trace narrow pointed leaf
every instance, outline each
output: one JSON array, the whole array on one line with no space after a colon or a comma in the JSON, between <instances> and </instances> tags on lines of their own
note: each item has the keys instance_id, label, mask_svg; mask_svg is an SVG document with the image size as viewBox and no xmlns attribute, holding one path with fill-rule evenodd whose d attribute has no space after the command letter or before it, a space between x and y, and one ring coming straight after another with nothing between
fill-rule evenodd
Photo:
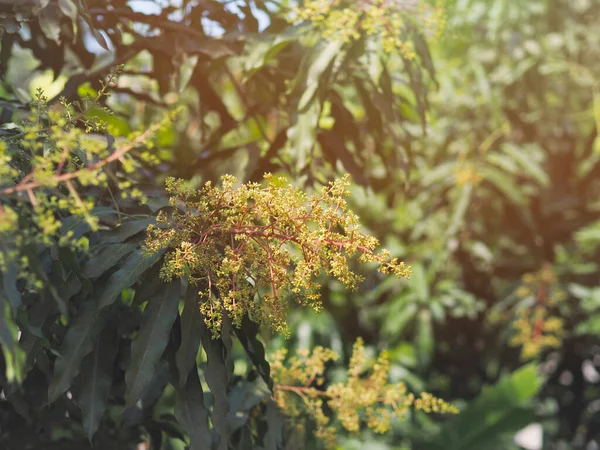
<instances>
[{"instance_id":1,"label":"narrow pointed leaf","mask_svg":"<svg viewBox=\"0 0 600 450\"><path fill-rule=\"evenodd\" d=\"M90 443L99 426L105 411L108 395L112 386L112 376L113 366L117 351L118 338L116 326L108 326L102 332L94 347L92 353L86 356L82 365L81 378L83 386L79 399L79 403L82 409L83 426Z\"/></svg>"},{"instance_id":2,"label":"narrow pointed leaf","mask_svg":"<svg viewBox=\"0 0 600 450\"><path fill-rule=\"evenodd\" d=\"M276 403L271 398L267 404L266 415L267 427L267 431L264 437L263 442L265 450L283 450L283 439L285 420Z\"/></svg>"},{"instance_id":3,"label":"narrow pointed leaf","mask_svg":"<svg viewBox=\"0 0 600 450\"><path fill-rule=\"evenodd\" d=\"M164 252L164 250L158 252L150 256L143 255L142 250L140 249L130 255L122 267L111 276L107 282L98 302L98 307L102 308L112 304L123 290L132 286L140 277L143 273L154 265L160 258Z\"/></svg>"},{"instance_id":4,"label":"narrow pointed leaf","mask_svg":"<svg viewBox=\"0 0 600 450\"><path fill-rule=\"evenodd\" d=\"M17 288L18 271L15 262L10 258L5 258L5 268L6 270L0 273L2 294L8 300L14 313L16 312L21 303L21 294ZM8 254L6 247L0 242L0 251L6 255Z\"/></svg>"},{"instance_id":5,"label":"narrow pointed leaf","mask_svg":"<svg viewBox=\"0 0 600 450\"><path fill-rule=\"evenodd\" d=\"M189 436L190 440L189 450L208 450L212 448L212 439L208 421L209 413L204 404L204 395L197 371L194 365L194 370L189 371L184 387L177 390L177 397L175 407L175 416Z\"/></svg>"},{"instance_id":6,"label":"narrow pointed leaf","mask_svg":"<svg viewBox=\"0 0 600 450\"><path fill-rule=\"evenodd\" d=\"M231 432L230 425L227 419L228 409L228 382L230 375L227 369L225 352L227 352L221 339L211 339L210 332L203 332L202 343L207 355L207 364L205 372L205 377L213 397L213 403L212 422L215 430L219 437L218 450L227 450Z\"/></svg>"},{"instance_id":7,"label":"narrow pointed leaf","mask_svg":"<svg viewBox=\"0 0 600 450\"><path fill-rule=\"evenodd\" d=\"M73 20L76 20L77 16L77 8L73 0L59 0L59 6L62 12Z\"/></svg>"},{"instance_id":8,"label":"narrow pointed leaf","mask_svg":"<svg viewBox=\"0 0 600 450\"><path fill-rule=\"evenodd\" d=\"M125 375L127 387L126 400L126 408L130 407L138 401L143 396L155 373L156 367L168 343L170 331L177 315L180 295L180 280L163 285L153 298L149 300L147 308L147 320L132 343L131 354L131 361Z\"/></svg>"},{"instance_id":9,"label":"narrow pointed leaf","mask_svg":"<svg viewBox=\"0 0 600 450\"><path fill-rule=\"evenodd\" d=\"M270 377L270 366L266 358L264 346L257 337L258 333L258 325L246 316L243 319L241 329L235 329L236 334L250 359L257 369L263 380L267 385L269 389L273 389L273 381Z\"/></svg>"},{"instance_id":10,"label":"narrow pointed leaf","mask_svg":"<svg viewBox=\"0 0 600 450\"><path fill-rule=\"evenodd\" d=\"M126 243L122 244L109 244L96 255L85 263L82 270L82 274L88 278L94 278L98 277L117 264L125 257L136 249L137 245L136 243Z\"/></svg>"},{"instance_id":11,"label":"narrow pointed leaf","mask_svg":"<svg viewBox=\"0 0 600 450\"><path fill-rule=\"evenodd\" d=\"M150 224L155 224L157 218L153 217L141 219L129 221L124 223L118 227L105 233L102 233L100 239L103 244L115 244L124 242L127 239L147 229Z\"/></svg>"},{"instance_id":12,"label":"narrow pointed leaf","mask_svg":"<svg viewBox=\"0 0 600 450\"><path fill-rule=\"evenodd\" d=\"M542 379L537 373L537 368L535 364L528 364L500 380L497 384L486 389L463 411L455 418L445 423L436 439L432 448L446 449L451 450L485 448L492 445L492 441L504 435L514 433L528 424L532 417L525 409L541 387Z\"/></svg>"},{"instance_id":13,"label":"narrow pointed leaf","mask_svg":"<svg viewBox=\"0 0 600 450\"><path fill-rule=\"evenodd\" d=\"M256 378L252 383L244 380L236 384L229 395L229 411L227 416L232 432L242 427L247 423L251 409L266 397L270 395L270 390L262 378Z\"/></svg>"},{"instance_id":14,"label":"narrow pointed leaf","mask_svg":"<svg viewBox=\"0 0 600 450\"><path fill-rule=\"evenodd\" d=\"M78 317L68 330L63 342L60 352L60 357L57 358L54 370L54 376L50 384L48 392L48 401L52 402L69 389L73 380L80 370L80 365L83 358L93 350L94 342L104 325L105 320L103 316L98 314L94 306L89 301L87 308L80 317Z\"/></svg>"},{"instance_id":15,"label":"narrow pointed leaf","mask_svg":"<svg viewBox=\"0 0 600 450\"><path fill-rule=\"evenodd\" d=\"M176 353L176 364L179 375L179 386L184 386L185 382L193 367L195 367L196 359L201 342L203 332L208 332L203 326L203 320L198 303L199 297L195 289L189 288L186 294L185 305L181 315L181 344Z\"/></svg>"},{"instance_id":16,"label":"narrow pointed leaf","mask_svg":"<svg viewBox=\"0 0 600 450\"><path fill-rule=\"evenodd\" d=\"M12 317L13 316L9 302L0 290L0 347L4 356L5 370L5 377L10 382L21 382L23 375L23 369L25 362L25 355L18 343L18 328Z\"/></svg>"}]
</instances>

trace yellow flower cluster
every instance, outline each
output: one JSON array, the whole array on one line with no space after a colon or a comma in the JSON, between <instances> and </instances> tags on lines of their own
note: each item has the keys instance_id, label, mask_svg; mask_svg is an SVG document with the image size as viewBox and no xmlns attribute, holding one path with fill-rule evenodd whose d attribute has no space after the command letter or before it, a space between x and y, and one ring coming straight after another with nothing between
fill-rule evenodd
<instances>
[{"instance_id":1,"label":"yellow flower cluster","mask_svg":"<svg viewBox=\"0 0 600 450\"><path fill-rule=\"evenodd\" d=\"M323 410L325 402L332 411L340 425L348 431L356 433L360 431L361 422L379 434L389 431L392 418L402 418L411 405L428 413L458 413L457 408L427 393L422 393L419 398L408 392L404 383L388 384L388 375L390 368L389 355L383 351L374 362L370 362L366 354L363 341L359 338L354 346L345 381L332 384L324 391L321 387L326 363L337 359L338 355L330 350L318 347L311 353L302 349L284 365L286 350L281 350L269 358L271 362L271 372L275 385L275 399L281 409L292 418L297 420L297 424L302 428L302 418L308 417L313 420L317 428L316 435L323 440L327 448L335 448L335 426Z\"/></svg>"},{"instance_id":2,"label":"yellow flower cluster","mask_svg":"<svg viewBox=\"0 0 600 450\"><path fill-rule=\"evenodd\" d=\"M478 185L482 180L483 178L473 165L469 164L465 164L458 168L455 173L455 177L456 185L460 187L464 186L466 184L470 183L474 185Z\"/></svg>"},{"instance_id":3,"label":"yellow flower cluster","mask_svg":"<svg viewBox=\"0 0 600 450\"><path fill-rule=\"evenodd\" d=\"M291 21L309 21L327 38L339 39L344 42L348 42L359 39L363 35L371 36L375 35L380 37L383 50L389 53L397 49L405 58L414 58L415 54L414 46L408 35L408 29L423 33L441 34L446 24L445 12L441 1L397 0L309 0L304 2L301 6L294 9Z\"/></svg>"},{"instance_id":4,"label":"yellow flower cluster","mask_svg":"<svg viewBox=\"0 0 600 450\"><path fill-rule=\"evenodd\" d=\"M517 312L513 327L515 333L510 341L510 345L522 347L521 354L523 359L528 359L536 356L546 348L559 347L563 333L563 327L562 318L551 315L551 311L565 296L564 291L559 287L556 275L549 264L545 264L538 272L525 274L522 278L522 284L516 291L517 297L524 300L531 299L535 302L533 308L520 308Z\"/></svg>"},{"instance_id":5,"label":"yellow flower cluster","mask_svg":"<svg viewBox=\"0 0 600 450\"><path fill-rule=\"evenodd\" d=\"M201 308L207 325L216 337L220 334L223 314L227 314L237 326L246 313L256 323L263 323L280 332L287 333L286 314L286 294L292 294L300 304L312 306L316 311L321 307L318 278L321 273L334 277L352 289L363 279L349 269L349 258L357 257L358 261L378 263L380 272L405 277L409 276L410 268L386 251L375 253L377 239L360 232L359 218L349 210L345 200L350 182L347 176L324 187L319 195L310 196L286 183L285 179L265 175L266 186L254 182L235 187L235 177L223 176L221 189L207 183L199 190L192 189L182 180L168 179L166 188L175 210L171 216L159 213L157 226L149 226L146 244L148 252L153 253L164 247L170 248L161 271L162 277L167 280L188 276L191 283L200 286Z\"/></svg>"}]
</instances>

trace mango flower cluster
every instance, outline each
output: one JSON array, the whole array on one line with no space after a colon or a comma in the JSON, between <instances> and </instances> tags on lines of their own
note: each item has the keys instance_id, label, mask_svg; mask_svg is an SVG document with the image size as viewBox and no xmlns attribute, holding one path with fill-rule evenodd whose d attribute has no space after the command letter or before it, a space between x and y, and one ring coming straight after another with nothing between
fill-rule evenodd
<instances>
[{"instance_id":1,"label":"mango flower cluster","mask_svg":"<svg viewBox=\"0 0 600 450\"><path fill-rule=\"evenodd\" d=\"M388 383L388 376L390 369L389 355L384 351L373 361L367 357L363 341L359 338L354 345L345 381L331 384L325 390L319 386L323 383L326 364L339 358L335 352L318 346L311 352L302 348L286 362L286 349L279 350L269 358L271 366L271 373L275 383L275 400L283 411L295 420L298 427L303 429L303 417L312 419L316 425L316 436L322 440L327 448L336 448L336 431L331 414L326 414L323 410L325 403L331 409L340 425L349 432L356 433L360 431L361 423L378 433L388 432L393 418L403 418L411 406L427 413L458 413L457 408L427 393L422 393L418 398L413 394L408 392L405 383Z\"/></svg>"},{"instance_id":2,"label":"mango flower cluster","mask_svg":"<svg viewBox=\"0 0 600 450\"><path fill-rule=\"evenodd\" d=\"M289 294L301 304L310 306L318 311L321 307L318 278L322 274L335 277L350 289L356 288L363 278L349 268L349 259L356 257L361 263L377 263L382 273L408 277L411 269L385 251L375 252L379 240L360 231L359 218L349 210L345 198L349 194L350 178L346 176L323 187L320 194L310 195L288 184L284 178L274 178L266 174L266 186L252 182L235 187L237 180L231 176L223 176L221 188L213 187L210 181L197 191L181 180L169 179L165 185L175 211L170 215L159 213L156 226L149 226L146 244L148 253L153 253L165 247L169 249L160 275L166 280L187 276L190 282L199 286L200 308L206 323L215 336L219 336L224 313L238 326L246 313L254 321L286 334L286 307Z\"/></svg>"},{"instance_id":3,"label":"mango flower cluster","mask_svg":"<svg viewBox=\"0 0 600 450\"><path fill-rule=\"evenodd\" d=\"M380 37L383 50L389 53L397 49L406 58L414 58L415 54L413 43L402 33L407 31L408 26L421 33L440 35L446 24L445 12L441 1L407 0L309 0L293 10L292 21L298 20L311 22L319 31L323 32L325 38L337 38L344 42L348 42L359 39L363 33L369 36L374 35Z\"/></svg>"},{"instance_id":4,"label":"mango flower cluster","mask_svg":"<svg viewBox=\"0 0 600 450\"><path fill-rule=\"evenodd\" d=\"M516 296L524 301L530 300L534 303L533 307L522 307L517 310L515 320L513 324L514 334L510 342L511 346L522 346L521 355L523 359L529 359L538 355L545 349L559 347L564 333L562 318L551 313L565 297L565 293L560 287L556 275L549 264L545 264L538 272L525 274L522 278L522 284L516 291Z\"/></svg>"}]
</instances>

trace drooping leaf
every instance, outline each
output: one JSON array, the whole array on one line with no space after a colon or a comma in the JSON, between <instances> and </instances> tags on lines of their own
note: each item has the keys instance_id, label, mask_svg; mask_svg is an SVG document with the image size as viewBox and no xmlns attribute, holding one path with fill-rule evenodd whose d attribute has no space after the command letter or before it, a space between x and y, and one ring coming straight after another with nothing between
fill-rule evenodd
<instances>
[{"instance_id":1,"label":"drooping leaf","mask_svg":"<svg viewBox=\"0 0 600 450\"><path fill-rule=\"evenodd\" d=\"M0 281L2 293L1 294L10 303L12 312L16 312L21 303L21 294L17 287L18 271L16 264L11 258L4 258L5 271L0 272ZM5 255L9 255L6 246L0 242L0 251Z\"/></svg>"},{"instance_id":2,"label":"drooping leaf","mask_svg":"<svg viewBox=\"0 0 600 450\"><path fill-rule=\"evenodd\" d=\"M20 383L23 378L23 370L25 363L25 355L18 342L18 336L19 330L14 320L11 306L8 300L0 290L0 347L4 356L5 372L5 377L9 383L16 382Z\"/></svg>"},{"instance_id":3,"label":"drooping leaf","mask_svg":"<svg viewBox=\"0 0 600 450\"><path fill-rule=\"evenodd\" d=\"M58 4L60 8L63 13L74 21L77 17L77 12L78 14L77 8L73 0L59 0Z\"/></svg>"},{"instance_id":4,"label":"drooping leaf","mask_svg":"<svg viewBox=\"0 0 600 450\"><path fill-rule=\"evenodd\" d=\"M140 277L143 273L154 265L162 256L165 250L162 250L150 256L144 255L142 250L138 249L129 256L122 267L113 274L109 279L98 301L98 308L102 308L112 304L123 290L132 286Z\"/></svg>"},{"instance_id":5,"label":"drooping leaf","mask_svg":"<svg viewBox=\"0 0 600 450\"><path fill-rule=\"evenodd\" d=\"M150 301L146 309L147 319L132 344L131 353L131 361L126 371L125 378L127 386L126 399L126 408L130 407L140 399L151 382L158 362L168 343L170 331L177 315L180 296L180 281L176 280L168 284L164 284Z\"/></svg>"},{"instance_id":6,"label":"drooping leaf","mask_svg":"<svg viewBox=\"0 0 600 450\"><path fill-rule=\"evenodd\" d=\"M122 243L127 239L147 229L149 225L156 223L156 218L153 217L129 221L128 221L117 227L105 233L101 233L101 242L104 244L111 244Z\"/></svg>"},{"instance_id":7,"label":"drooping leaf","mask_svg":"<svg viewBox=\"0 0 600 450\"><path fill-rule=\"evenodd\" d=\"M218 436L218 450L227 450L231 432L230 425L227 419L228 409L228 385L230 374L227 369L226 362L226 349L221 339L212 339L209 331L203 333L202 338L202 344L207 356L207 364L205 372L205 377L213 397L213 404L212 421L214 429Z\"/></svg>"},{"instance_id":8,"label":"drooping leaf","mask_svg":"<svg viewBox=\"0 0 600 450\"><path fill-rule=\"evenodd\" d=\"M203 332L208 332L203 325L203 318L198 304L199 296L196 290L189 286L186 293L184 308L181 315L181 344L178 349L176 355L176 364L179 375L179 386L184 386L189 373L195 365L197 355L200 347Z\"/></svg>"},{"instance_id":9,"label":"drooping leaf","mask_svg":"<svg viewBox=\"0 0 600 450\"><path fill-rule=\"evenodd\" d=\"M326 45L317 46L305 56L298 74L291 84L293 88L299 87L303 90L297 106L297 111L293 120L293 125L289 127L287 133L290 147L294 153L297 169L301 170L306 165L310 151L315 143L315 138L320 112L320 102L316 101L317 88L323 88L327 85L322 79L322 75L340 53L342 46L340 42L335 40Z\"/></svg>"},{"instance_id":10,"label":"drooping leaf","mask_svg":"<svg viewBox=\"0 0 600 450\"><path fill-rule=\"evenodd\" d=\"M175 416L190 437L190 445L189 450L207 450L212 448L212 439L208 421L209 413L204 404L204 396L197 370L194 365L194 370L189 371L183 387L177 390L177 397L175 407Z\"/></svg>"},{"instance_id":11,"label":"drooping leaf","mask_svg":"<svg viewBox=\"0 0 600 450\"><path fill-rule=\"evenodd\" d=\"M508 143L502 147L503 152L510 156L529 176L537 181L540 185L545 187L549 185L550 180L548 175L541 165L537 160L537 156L542 155L538 147L534 145L525 145L517 147Z\"/></svg>"},{"instance_id":12,"label":"drooping leaf","mask_svg":"<svg viewBox=\"0 0 600 450\"><path fill-rule=\"evenodd\" d=\"M244 426L248 421L250 410L265 398L271 394L271 392L263 379L258 377L252 383L244 380L236 384L229 394L229 411L227 416L232 432Z\"/></svg>"},{"instance_id":13,"label":"drooping leaf","mask_svg":"<svg viewBox=\"0 0 600 450\"><path fill-rule=\"evenodd\" d=\"M491 166L483 167L481 174L485 180L494 185L498 190L504 194L516 205L521 206L525 204L526 200L519 187L515 185L515 179L510 177L497 168Z\"/></svg>"},{"instance_id":14,"label":"drooping leaf","mask_svg":"<svg viewBox=\"0 0 600 450\"><path fill-rule=\"evenodd\" d=\"M118 338L117 329L114 325L108 325L101 333L91 353L84 358L80 375L83 386L78 401L82 409L83 426L89 441L91 441L99 426L107 405L107 399L112 386L112 378L113 366L117 351Z\"/></svg>"},{"instance_id":15,"label":"drooping leaf","mask_svg":"<svg viewBox=\"0 0 600 450\"><path fill-rule=\"evenodd\" d=\"M73 232L73 239L78 239L91 229L85 218L79 215L71 215L62 221L61 234L64 235L69 232ZM114 208L101 206L92 209L89 213L90 216L107 219L113 219L117 217L118 213Z\"/></svg>"},{"instance_id":16,"label":"drooping leaf","mask_svg":"<svg viewBox=\"0 0 600 450\"><path fill-rule=\"evenodd\" d=\"M432 359L435 344L435 340L433 334L433 330L431 314L428 309L422 309L417 316L417 325L416 342L419 366L424 370L428 365Z\"/></svg>"},{"instance_id":17,"label":"drooping leaf","mask_svg":"<svg viewBox=\"0 0 600 450\"><path fill-rule=\"evenodd\" d=\"M100 276L108 270L117 264L126 256L133 252L139 244L135 243L129 243L115 244L109 244L96 255L85 263L82 269L82 274L88 278L96 278Z\"/></svg>"},{"instance_id":18,"label":"drooping leaf","mask_svg":"<svg viewBox=\"0 0 600 450\"><path fill-rule=\"evenodd\" d=\"M103 328L105 321L104 315L98 312L92 300L88 299L84 304L84 311L72 324L69 328L61 346L60 355L56 360L54 370L54 376L50 383L48 391L48 399L51 404L62 394L69 389L73 380L80 370L80 365L83 358L93 350L95 340Z\"/></svg>"},{"instance_id":19,"label":"drooping leaf","mask_svg":"<svg viewBox=\"0 0 600 450\"><path fill-rule=\"evenodd\" d=\"M242 325L240 329L235 329L235 333L250 359L257 369L258 372L269 389L273 389L273 381L270 376L270 366L266 358L265 350L263 344L258 338L258 325L245 316L242 321Z\"/></svg>"},{"instance_id":20,"label":"drooping leaf","mask_svg":"<svg viewBox=\"0 0 600 450\"><path fill-rule=\"evenodd\" d=\"M316 93L318 88L323 86L321 77L325 71L334 60L340 53L343 43L337 40L331 40L327 44L314 47L313 51L306 54L306 58L310 61L306 66L306 72L301 70L294 82L305 85L304 90L298 104L298 110L303 111L313 99Z\"/></svg>"},{"instance_id":21,"label":"drooping leaf","mask_svg":"<svg viewBox=\"0 0 600 450\"><path fill-rule=\"evenodd\" d=\"M55 42L58 42L60 34L60 29L59 14L58 7L53 4L49 4L39 12L38 17L39 24L42 31L47 38Z\"/></svg>"},{"instance_id":22,"label":"drooping leaf","mask_svg":"<svg viewBox=\"0 0 600 450\"><path fill-rule=\"evenodd\" d=\"M28 328L24 329L20 341L20 345L26 356L25 371L28 371L34 363L34 359L41 346L47 343L49 347L49 342L44 334L44 330L48 330L55 319L56 315L54 304L52 300L47 297L35 303L28 312Z\"/></svg>"},{"instance_id":23,"label":"drooping leaf","mask_svg":"<svg viewBox=\"0 0 600 450\"><path fill-rule=\"evenodd\" d=\"M265 450L283 450L283 440L285 423L285 419L282 414L277 405L272 399L269 399L267 403L266 413L267 431L263 439L263 442Z\"/></svg>"},{"instance_id":24,"label":"drooping leaf","mask_svg":"<svg viewBox=\"0 0 600 450\"><path fill-rule=\"evenodd\" d=\"M465 450L485 448L492 445L495 440L509 433L514 433L528 424L532 418L531 414L527 414L528 403L541 388L542 380L537 373L537 368L535 364L529 364L502 378L497 384L486 389L463 411L456 417L444 424L441 431L432 444L432 449Z\"/></svg>"}]
</instances>

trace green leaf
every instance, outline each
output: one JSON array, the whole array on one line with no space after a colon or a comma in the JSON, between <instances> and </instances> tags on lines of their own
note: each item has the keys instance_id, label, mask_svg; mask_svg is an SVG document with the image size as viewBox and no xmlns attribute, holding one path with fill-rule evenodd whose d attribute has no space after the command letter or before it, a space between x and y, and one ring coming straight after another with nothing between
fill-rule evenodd
<instances>
[{"instance_id":1,"label":"green leaf","mask_svg":"<svg viewBox=\"0 0 600 450\"><path fill-rule=\"evenodd\" d=\"M49 39L57 43L59 42L60 32L60 25L59 18L58 9L55 4L50 4L39 12L38 17L39 24L42 31L45 36Z\"/></svg>"},{"instance_id":2,"label":"green leaf","mask_svg":"<svg viewBox=\"0 0 600 450\"><path fill-rule=\"evenodd\" d=\"M498 190L504 194L515 204L519 206L526 204L526 199L517 185L515 179L507 175L500 170L490 166L482 168L482 175L485 180L493 184Z\"/></svg>"},{"instance_id":3,"label":"green leaf","mask_svg":"<svg viewBox=\"0 0 600 450\"><path fill-rule=\"evenodd\" d=\"M460 191L460 196L454 208L450 222L450 224L446 231L446 239L448 239L456 234L462 228L471 201L473 185L470 183L464 185Z\"/></svg>"},{"instance_id":4,"label":"green leaf","mask_svg":"<svg viewBox=\"0 0 600 450\"><path fill-rule=\"evenodd\" d=\"M426 271L422 264L417 263L411 265L412 271L410 282L409 281L411 289L415 294L417 298L420 302L425 303L429 300L430 294L429 289L429 285Z\"/></svg>"},{"instance_id":5,"label":"green leaf","mask_svg":"<svg viewBox=\"0 0 600 450\"><path fill-rule=\"evenodd\" d=\"M212 439L208 421L209 417L209 413L204 404L204 396L197 370L194 365L194 369L189 372L183 388L178 389L175 407L175 416L190 438L190 443L189 450L207 450L212 448Z\"/></svg>"},{"instance_id":6,"label":"green leaf","mask_svg":"<svg viewBox=\"0 0 600 450\"><path fill-rule=\"evenodd\" d=\"M12 317L13 315L11 306L2 292L0 292L0 347L4 355L5 371L5 377L9 383L16 382L20 383L23 378L23 370L25 363L25 354L19 346L18 339L19 330Z\"/></svg>"},{"instance_id":7,"label":"green leaf","mask_svg":"<svg viewBox=\"0 0 600 450\"><path fill-rule=\"evenodd\" d=\"M435 343L433 333L431 314L429 310L425 309L420 311L417 317L416 343L419 366L423 369L427 367L430 362L433 355L434 347Z\"/></svg>"},{"instance_id":8,"label":"green leaf","mask_svg":"<svg viewBox=\"0 0 600 450\"><path fill-rule=\"evenodd\" d=\"M340 53L342 46L341 42L334 40L327 44L317 46L305 55L298 74L291 84L294 89L299 87L304 89L299 100L296 113L292 120L293 125L288 128L287 134L289 141L290 150L296 162L295 166L299 170L305 167L310 152L314 144L320 113L320 102L316 101L316 95L319 88L323 89L327 86L322 79L322 75Z\"/></svg>"},{"instance_id":9,"label":"green leaf","mask_svg":"<svg viewBox=\"0 0 600 450\"><path fill-rule=\"evenodd\" d=\"M144 272L150 268L161 258L165 251L164 249L150 256L145 256L140 248L129 256L122 267L113 274L109 279L98 301L98 308L103 308L113 303L121 292L125 289L131 287L140 277Z\"/></svg>"},{"instance_id":10,"label":"green leaf","mask_svg":"<svg viewBox=\"0 0 600 450\"><path fill-rule=\"evenodd\" d=\"M547 187L550 182L548 175L536 160L536 156L541 156L540 149L534 145L523 145L518 148L515 146L508 143L502 147L503 152L509 155L512 159L516 161L521 168L532 178L536 180L541 186Z\"/></svg>"},{"instance_id":11,"label":"green leaf","mask_svg":"<svg viewBox=\"0 0 600 450\"><path fill-rule=\"evenodd\" d=\"M600 243L600 222L596 222L586 227L579 230L575 233L575 238L579 243L584 244L593 244Z\"/></svg>"},{"instance_id":12,"label":"green leaf","mask_svg":"<svg viewBox=\"0 0 600 450\"><path fill-rule=\"evenodd\" d=\"M273 389L273 381L270 377L270 366L266 358L264 346L257 336L259 331L258 325L250 320L246 315L242 320L242 325L240 329L235 328L235 332L240 342L244 348L247 354L269 389Z\"/></svg>"},{"instance_id":13,"label":"green leaf","mask_svg":"<svg viewBox=\"0 0 600 450\"><path fill-rule=\"evenodd\" d=\"M578 324L575 329L575 333L579 335L585 335L585 334L593 336L597 336L600 332L600 315L595 315Z\"/></svg>"},{"instance_id":14,"label":"green leaf","mask_svg":"<svg viewBox=\"0 0 600 450\"><path fill-rule=\"evenodd\" d=\"M144 394L146 389L153 379L157 364L167 345L171 328L177 315L180 296L181 281L177 280L167 284L163 284L154 297L150 299L146 309L147 319L132 343L131 352L131 361L126 371L125 380L127 385L126 400L126 408L132 407Z\"/></svg>"},{"instance_id":15,"label":"green leaf","mask_svg":"<svg viewBox=\"0 0 600 450\"><path fill-rule=\"evenodd\" d=\"M85 218L80 215L72 215L62 221L61 234L66 234L71 230L73 233L73 238L76 239L82 236L87 232L90 231L90 227ZM115 218L119 215L115 209L110 207L100 206L92 209L89 213L89 215L94 217Z\"/></svg>"},{"instance_id":16,"label":"green leaf","mask_svg":"<svg viewBox=\"0 0 600 450\"><path fill-rule=\"evenodd\" d=\"M18 270L13 260L9 258L4 258L5 270L6 271L0 272L0 279L1 291L0 295L3 295L5 299L7 299L11 306L11 310L16 313L17 310L21 304L21 294L17 288ZM0 250L5 255L9 254L5 246L0 242Z\"/></svg>"},{"instance_id":17,"label":"green leaf","mask_svg":"<svg viewBox=\"0 0 600 450\"><path fill-rule=\"evenodd\" d=\"M265 450L283 450L283 436L285 428L285 419L282 414L277 405L272 399L269 399L267 403L266 416L267 427L267 432L264 437L263 441L264 441Z\"/></svg>"},{"instance_id":18,"label":"green leaf","mask_svg":"<svg viewBox=\"0 0 600 450\"><path fill-rule=\"evenodd\" d=\"M244 67L244 73L245 77L249 77L261 68L271 60L293 40L298 29L294 27L290 27L290 31L275 35L275 37L267 41L261 41L255 42L251 45L246 45L244 50L248 50L248 53L243 55Z\"/></svg>"},{"instance_id":19,"label":"green leaf","mask_svg":"<svg viewBox=\"0 0 600 450\"><path fill-rule=\"evenodd\" d=\"M343 43L338 40L331 40L327 45L314 47L314 52L306 56L313 59L309 66L304 79L305 88L299 101L298 110L302 111L311 103L319 87L323 87L321 77L326 70L334 60L340 53Z\"/></svg>"},{"instance_id":20,"label":"green leaf","mask_svg":"<svg viewBox=\"0 0 600 450\"><path fill-rule=\"evenodd\" d=\"M229 400L229 410L227 417L229 423L232 431L242 428L248 421L250 410L265 398L272 393L262 378L256 378L252 383L244 380L236 384L228 396Z\"/></svg>"},{"instance_id":21,"label":"green leaf","mask_svg":"<svg viewBox=\"0 0 600 450\"><path fill-rule=\"evenodd\" d=\"M421 180L421 184L424 186L444 186L449 184L454 183L455 175L456 168L457 166L456 162L446 162L437 165L430 170L425 173Z\"/></svg>"},{"instance_id":22,"label":"green leaf","mask_svg":"<svg viewBox=\"0 0 600 450\"><path fill-rule=\"evenodd\" d=\"M393 301L389 308L382 308L385 314L383 319L382 330L385 337L389 339L394 339L400 336L409 321L413 320L418 310L418 304L413 301L406 301L402 299L398 299Z\"/></svg>"},{"instance_id":23,"label":"green leaf","mask_svg":"<svg viewBox=\"0 0 600 450\"><path fill-rule=\"evenodd\" d=\"M150 218L128 221L116 228L105 233L102 233L100 239L102 244L111 244L122 243L127 239L143 231L147 230L148 226L156 223L156 217L150 217Z\"/></svg>"},{"instance_id":24,"label":"green leaf","mask_svg":"<svg viewBox=\"0 0 600 450\"><path fill-rule=\"evenodd\" d=\"M59 0L58 4L60 8L63 13L74 21L75 21L77 17L78 11L76 6L72 0Z\"/></svg>"},{"instance_id":25,"label":"green leaf","mask_svg":"<svg viewBox=\"0 0 600 450\"><path fill-rule=\"evenodd\" d=\"M50 403L54 402L57 398L70 388L72 381L79 372L82 359L93 350L94 342L104 325L105 319L103 315L98 314L92 299L86 299L84 306L84 311L69 328L65 337L60 351L60 355L55 362L54 375L50 383L48 391L48 399Z\"/></svg>"},{"instance_id":26,"label":"green leaf","mask_svg":"<svg viewBox=\"0 0 600 450\"><path fill-rule=\"evenodd\" d=\"M219 436L218 450L227 450L231 433L229 421L227 420L228 408L228 385L230 374L226 365L226 358L225 354L227 350L221 339L212 339L210 332L204 331L202 337L202 343L206 353L207 359L207 363L205 373L205 377L213 397L213 403L212 420L213 426Z\"/></svg>"},{"instance_id":27,"label":"green leaf","mask_svg":"<svg viewBox=\"0 0 600 450\"><path fill-rule=\"evenodd\" d=\"M535 364L529 364L502 378L497 384L486 389L463 411L455 418L445 423L440 433L435 439L432 447L447 450L466 450L486 448L503 435L516 432L528 424L533 417L527 403L534 397L541 387L543 381L537 373L537 368Z\"/></svg>"},{"instance_id":28,"label":"green leaf","mask_svg":"<svg viewBox=\"0 0 600 450\"><path fill-rule=\"evenodd\" d=\"M117 352L118 338L116 326L107 326L102 332L91 353L84 358L80 377L83 386L78 400L82 410L83 427L90 443L97 430L106 408L107 401L112 385L112 378L113 366Z\"/></svg>"},{"instance_id":29,"label":"green leaf","mask_svg":"<svg viewBox=\"0 0 600 450\"><path fill-rule=\"evenodd\" d=\"M196 358L200 347L203 332L208 332L203 325L203 318L199 306L199 296L197 290L192 287L188 287L186 294L184 308L181 315L181 344L178 349L175 356L177 369L179 374L179 386L183 386L192 368L195 368Z\"/></svg>"},{"instance_id":30,"label":"green leaf","mask_svg":"<svg viewBox=\"0 0 600 450\"><path fill-rule=\"evenodd\" d=\"M106 272L121 261L126 256L133 252L138 247L138 243L126 243L122 244L110 244L105 247L95 256L89 260L83 265L82 272L83 275L88 278L97 278Z\"/></svg>"}]
</instances>

